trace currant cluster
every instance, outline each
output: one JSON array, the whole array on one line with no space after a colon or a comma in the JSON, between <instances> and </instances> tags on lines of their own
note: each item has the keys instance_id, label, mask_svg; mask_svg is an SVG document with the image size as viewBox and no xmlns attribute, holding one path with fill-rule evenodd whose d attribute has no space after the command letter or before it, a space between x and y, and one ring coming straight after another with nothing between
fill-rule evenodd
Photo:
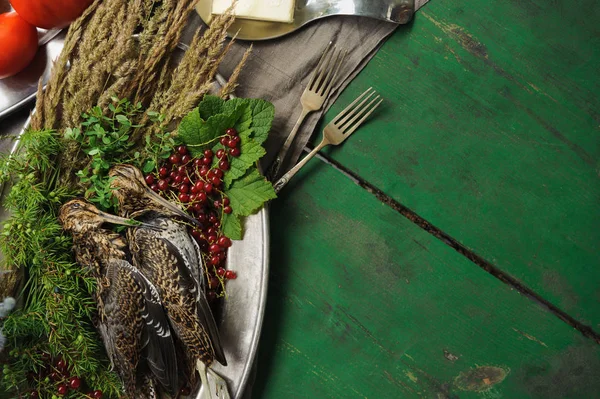
<instances>
[{"instance_id":1,"label":"currant cluster","mask_svg":"<svg viewBox=\"0 0 600 399\"><path fill-rule=\"evenodd\" d=\"M211 150L205 150L202 155L193 158L187 147L183 145L177 147L164 164L160 166L158 173L149 174L145 176L146 182L152 190L169 199L175 199L185 207L189 213L195 217L202 227L192 230L192 234L201 248L208 270L208 285L207 298L211 301L222 294L222 284L225 280L238 278L234 271L225 269L227 250L232 244L231 240L221 232L221 221L223 214L231 214L233 210L227 197L223 191L223 176L230 168L231 158L240 156L240 138L237 131L233 128L229 128L219 142L225 147L215 152Z\"/></svg>"},{"instance_id":2,"label":"currant cluster","mask_svg":"<svg viewBox=\"0 0 600 399\"><path fill-rule=\"evenodd\" d=\"M44 352L42 355L42 360L46 362L47 366L41 369L37 377L44 380L47 383L56 384L56 396L64 396L71 390L77 390L82 386L82 381L80 377L70 375L68 364L66 363L64 359L59 358L52 362L49 354ZM86 396L92 399L101 399L104 393L100 390L95 390L87 393ZM30 392L29 397L32 399L36 399L40 397L39 392L35 390Z\"/></svg>"}]
</instances>

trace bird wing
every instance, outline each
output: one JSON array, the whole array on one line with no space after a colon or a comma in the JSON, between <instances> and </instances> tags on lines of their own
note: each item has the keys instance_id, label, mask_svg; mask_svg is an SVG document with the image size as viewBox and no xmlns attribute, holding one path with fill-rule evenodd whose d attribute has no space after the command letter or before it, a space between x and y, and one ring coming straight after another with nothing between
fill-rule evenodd
<instances>
[{"instance_id":1,"label":"bird wing","mask_svg":"<svg viewBox=\"0 0 600 399\"><path fill-rule=\"evenodd\" d=\"M175 347L168 320L158 291L152 282L134 266L123 260L119 264L129 272L140 287L144 300L144 305L141 310L141 314L144 321L143 336L143 342L144 354L151 372L152 372L162 386L175 397L179 385L178 383L177 360L175 352Z\"/></svg>"},{"instance_id":2,"label":"bird wing","mask_svg":"<svg viewBox=\"0 0 600 399\"><path fill-rule=\"evenodd\" d=\"M100 323L100 332L110 359L123 381L128 394L135 392L137 367L139 363L140 345L143 322L140 311L143 305L143 299L140 287L125 268L121 267L123 261L118 259L109 259L106 263L106 276L110 283L109 288L105 289L102 296L104 317Z\"/></svg>"},{"instance_id":3,"label":"bird wing","mask_svg":"<svg viewBox=\"0 0 600 399\"><path fill-rule=\"evenodd\" d=\"M135 228L130 236L130 242L136 266L151 279L159 290L170 321L178 337L195 357L208 364L212 363L215 351L210 337L207 332L208 327L204 325L198 316L197 295L198 288L195 280L186 266L178 250L168 241L156 236L156 232L143 228Z\"/></svg>"}]
</instances>

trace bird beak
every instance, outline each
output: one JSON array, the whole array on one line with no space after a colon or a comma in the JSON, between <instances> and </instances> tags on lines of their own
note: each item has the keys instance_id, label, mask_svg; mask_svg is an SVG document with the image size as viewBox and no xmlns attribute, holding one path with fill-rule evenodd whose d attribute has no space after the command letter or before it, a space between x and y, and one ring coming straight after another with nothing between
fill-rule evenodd
<instances>
[{"instance_id":1,"label":"bird beak","mask_svg":"<svg viewBox=\"0 0 600 399\"><path fill-rule=\"evenodd\" d=\"M161 206L171 213L171 216L179 216L187 222L193 225L202 227L199 221L194 218L181 209L176 205L170 202L159 195L149 188L146 188L148 196L154 201Z\"/></svg>"},{"instance_id":2,"label":"bird beak","mask_svg":"<svg viewBox=\"0 0 600 399\"><path fill-rule=\"evenodd\" d=\"M155 229L160 229L159 227L140 222L133 219L124 218L104 212L98 210L98 214L102 219L106 223L131 227L135 227L142 226L147 228L157 230Z\"/></svg>"}]
</instances>

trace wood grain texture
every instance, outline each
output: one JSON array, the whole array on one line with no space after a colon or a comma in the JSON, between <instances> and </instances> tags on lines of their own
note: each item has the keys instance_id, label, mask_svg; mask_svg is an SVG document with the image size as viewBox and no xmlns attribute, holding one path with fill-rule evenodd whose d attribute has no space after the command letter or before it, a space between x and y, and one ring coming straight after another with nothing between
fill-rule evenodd
<instances>
[{"instance_id":1,"label":"wood grain texture","mask_svg":"<svg viewBox=\"0 0 600 399\"><path fill-rule=\"evenodd\" d=\"M340 148L324 150L336 160L507 273L511 275L578 320L600 331L600 140L600 44L600 3L589 0L576 3L529 1L487 2L472 0L461 0L452 2L433 1L417 14L412 26L399 29L346 91L327 115L325 123L368 86L374 86L386 99L385 108Z\"/></svg>"},{"instance_id":2,"label":"wood grain texture","mask_svg":"<svg viewBox=\"0 0 600 399\"><path fill-rule=\"evenodd\" d=\"M263 330L253 397L262 398L596 398L600 366L600 347L540 307L496 279L379 201L334 169L318 160L312 160L271 205L271 271L265 324Z\"/></svg>"}]
</instances>

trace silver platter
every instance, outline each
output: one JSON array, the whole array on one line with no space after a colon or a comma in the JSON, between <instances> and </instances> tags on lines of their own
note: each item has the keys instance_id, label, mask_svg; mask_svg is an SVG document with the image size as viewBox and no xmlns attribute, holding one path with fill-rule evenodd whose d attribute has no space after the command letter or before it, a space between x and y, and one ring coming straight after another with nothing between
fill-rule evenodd
<instances>
[{"instance_id":1,"label":"silver platter","mask_svg":"<svg viewBox=\"0 0 600 399\"><path fill-rule=\"evenodd\" d=\"M256 356L264 314L267 294L268 268L268 251L269 239L267 210L264 208L256 214L246 218L244 225L245 230L244 239L240 241L235 241L229 250L227 266L238 273L238 279L229 280L226 286L227 297L223 304L219 325L222 342L228 363L226 367L216 364L212 368L227 381L231 398L241 398L248 384ZM10 126L0 122L0 134L19 137L30 122L24 119L20 122L11 120ZM55 57L45 60L49 69L52 59L56 58L62 48L63 37L60 35L52 40ZM22 98L18 104L13 104L9 112L13 112L35 97L35 85L32 93ZM0 223L7 219L8 215L2 210L0 214ZM6 94L6 86L0 86L0 98ZM22 126L16 131L10 131L15 124ZM192 397L200 398L203 388ZM3 112L0 108L0 116L8 116L8 111ZM217 77L216 85L222 81L222 77ZM17 145L13 145L11 153L15 151Z\"/></svg>"}]
</instances>

